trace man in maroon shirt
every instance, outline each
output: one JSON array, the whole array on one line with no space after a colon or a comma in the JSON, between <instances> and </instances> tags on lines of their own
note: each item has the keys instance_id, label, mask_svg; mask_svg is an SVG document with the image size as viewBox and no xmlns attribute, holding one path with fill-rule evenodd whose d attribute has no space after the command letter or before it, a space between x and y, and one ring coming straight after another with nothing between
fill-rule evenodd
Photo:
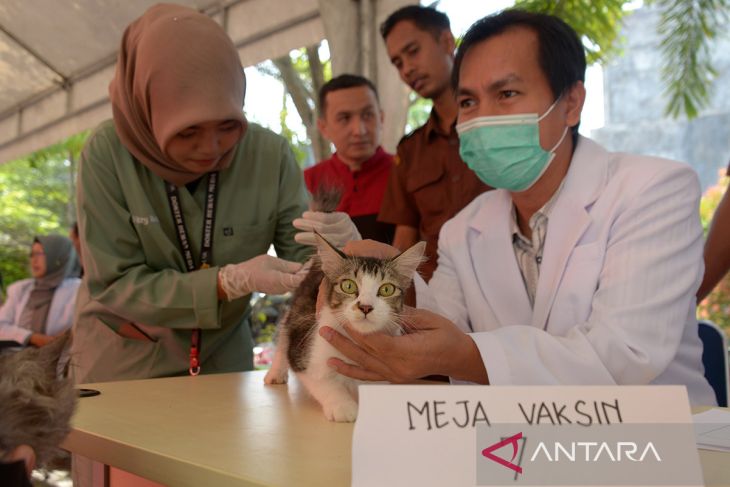
<instances>
[{"instance_id":1,"label":"man in maroon shirt","mask_svg":"<svg viewBox=\"0 0 730 487\"><path fill-rule=\"evenodd\" d=\"M371 239L391 243L395 225L376 221L393 163L393 156L384 151L380 145L382 130L383 113L379 106L376 88L368 79L357 75L343 74L327 82L320 90L319 97L321 113L317 122L320 132L335 145L336 152L330 159L324 160L303 172L308 190L313 193L323 184L329 187L336 186L343 188L343 195L337 210L348 214L364 239Z\"/></svg>"}]
</instances>

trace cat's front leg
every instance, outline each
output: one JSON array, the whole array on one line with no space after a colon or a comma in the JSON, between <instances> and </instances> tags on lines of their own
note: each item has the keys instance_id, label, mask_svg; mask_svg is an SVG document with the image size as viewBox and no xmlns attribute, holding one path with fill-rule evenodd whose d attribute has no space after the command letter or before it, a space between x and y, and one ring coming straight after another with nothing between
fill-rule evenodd
<instances>
[{"instance_id":1,"label":"cat's front leg","mask_svg":"<svg viewBox=\"0 0 730 487\"><path fill-rule=\"evenodd\" d=\"M333 401L323 404L323 410L326 418L331 421L338 422L353 422L357 419L358 409L358 403L353 400L350 396L349 398L341 400Z\"/></svg>"},{"instance_id":2,"label":"cat's front leg","mask_svg":"<svg viewBox=\"0 0 730 487\"><path fill-rule=\"evenodd\" d=\"M289 343L288 334L282 325L279 329L278 338L276 341L276 348L271 367L267 372L264 381L266 385L281 384L286 384L288 380L288 376L289 364L287 356L288 344Z\"/></svg>"},{"instance_id":3,"label":"cat's front leg","mask_svg":"<svg viewBox=\"0 0 730 487\"><path fill-rule=\"evenodd\" d=\"M333 378L313 377L308 371L303 373L297 374L297 376L307 389L321 405L326 418L330 421L341 422L353 422L357 419L358 405L345 384Z\"/></svg>"}]
</instances>

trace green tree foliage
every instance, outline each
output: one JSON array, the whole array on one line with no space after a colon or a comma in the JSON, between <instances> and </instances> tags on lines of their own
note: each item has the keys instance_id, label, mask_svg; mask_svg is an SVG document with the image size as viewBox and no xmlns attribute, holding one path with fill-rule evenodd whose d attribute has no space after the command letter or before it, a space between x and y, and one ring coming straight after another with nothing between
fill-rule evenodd
<instances>
[{"instance_id":1,"label":"green tree foliage","mask_svg":"<svg viewBox=\"0 0 730 487\"><path fill-rule=\"evenodd\" d=\"M287 122L289 111L287 104L288 96L288 92L283 89L282 96L282 103L279 117L280 127L280 135L290 142L290 146L298 163L301 168L304 168L307 160L310 143L307 138L302 139L295 131L290 128Z\"/></svg>"},{"instance_id":2,"label":"green tree foliage","mask_svg":"<svg viewBox=\"0 0 730 487\"><path fill-rule=\"evenodd\" d=\"M717 75L711 61L710 43L723 33L730 15L730 0L646 0L646 4L657 9L660 15L658 33L661 39L662 72L665 85L664 94L667 98L666 114L675 118L684 115L691 119L697 116L700 110L708 106L711 96L711 86ZM627 13L624 7L630 0L517 0L514 6L531 11L553 14L563 19L577 31L584 40L589 64L596 62L604 63L618 52L618 36L622 20Z\"/></svg>"},{"instance_id":3,"label":"green tree foliage","mask_svg":"<svg viewBox=\"0 0 730 487\"><path fill-rule=\"evenodd\" d=\"M603 0L599 1L587 0L519 0L515 3L515 7L529 11L554 15L560 18L573 27L583 40L587 53L587 64L603 63L617 52L617 40L621 25L621 21L626 13L623 7L627 0Z\"/></svg>"},{"instance_id":4,"label":"green tree foliage","mask_svg":"<svg viewBox=\"0 0 730 487\"><path fill-rule=\"evenodd\" d=\"M75 219L75 182L76 166L81 149L88 135L88 132L72 136L57 144L36 152L25 158L19 159L0 166L0 252L0 273L2 273L5 285L28 276L28 257L33 236L52 233L67 234L68 229Z\"/></svg>"},{"instance_id":5,"label":"green tree foliage","mask_svg":"<svg viewBox=\"0 0 730 487\"><path fill-rule=\"evenodd\" d=\"M666 84L665 95L669 100L665 113L675 118L684 114L690 119L697 116L699 110L709 105L712 83L717 76L711 61L711 52L709 43L717 37L718 33L724 33L727 26L730 4L728 0L657 0L653 2L661 12L661 18L658 30L662 39L661 46L663 58L662 74Z\"/></svg>"},{"instance_id":6,"label":"green tree foliage","mask_svg":"<svg viewBox=\"0 0 730 487\"><path fill-rule=\"evenodd\" d=\"M286 91L281 110L281 134L289 139L301 165L305 158L307 141L300 141L286 124L286 116L288 112L286 101L290 97L306 130L315 161L325 159L331 156L331 150L330 143L321 136L316 125L316 121L320 112L318 93L323 84L332 77L330 59L320 59L320 44L294 50L288 55L273 60L269 63L263 63L257 67L258 71L280 81L284 86Z\"/></svg>"},{"instance_id":7,"label":"green tree foliage","mask_svg":"<svg viewBox=\"0 0 730 487\"><path fill-rule=\"evenodd\" d=\"M409 105L405 130L405 133L409 133L425 124L430 114L433 105L432 101L419 96L414 92L409 93Z\"/></svg>"}]
</instances>

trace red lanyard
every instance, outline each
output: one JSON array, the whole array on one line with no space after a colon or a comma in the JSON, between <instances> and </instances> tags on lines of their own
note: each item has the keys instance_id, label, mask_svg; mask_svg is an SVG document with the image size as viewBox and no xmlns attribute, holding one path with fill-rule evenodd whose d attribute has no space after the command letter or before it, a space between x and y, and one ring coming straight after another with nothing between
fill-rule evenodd
<instances>
[{"instance_id":1,"label":"red lanyard","mask_svg":"<svg viewBox=\"0 0 730 487\"><path fill-rule=\"evenodd\" d=\"M189 374L192 376L197 376L201 371L199 356L202 335L201 328L196 328L192 330L189 360L190 365L189 370Z\"/></svg>"},{"instance_id":2,"label":"red lanyard","mask_svg":"<svg viewBox=\"0 0 730 487\"><path fill-rule=\"evenodd\" d=\"M166 182L167 195L177 233L178 241L185 259L187 271L191 272L197 269L210 268L212 256L213 233L215 222L215 212L217 193L218 172L213 172L209 174L206 195L206 203L201 247L200 266L196 266L194 261L182 210L180 206L178 189L174 184ZM190 363L189 372L194 377L200 373L201 368L199 356L202 344L202 332L200 328L193 328L191 335L191 341L189 359Z\"/></svg>"}]
</instances>

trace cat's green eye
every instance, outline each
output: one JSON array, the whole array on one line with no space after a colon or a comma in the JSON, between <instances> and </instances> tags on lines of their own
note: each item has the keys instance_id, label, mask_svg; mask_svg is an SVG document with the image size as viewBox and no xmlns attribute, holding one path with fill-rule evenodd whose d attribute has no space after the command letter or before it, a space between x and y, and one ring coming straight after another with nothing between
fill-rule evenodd
<instances>
[{"instance_id":1,"label":"cat's green eye","mask_svg":"<svg viewBox=\"0 0 730 487\"><path fill-rule=\"evenodd\" d=\"M357 285L353 280L349 279L344 279L340 284L340 288L344 293L349 294L353 294L357 293L358 290Z\"/></svg>"},{"instance_id":2,"label":"cat's green eye","mask_svg":"<svg viewBox=\"0 0 730 487\"><path fill-rule=\"evenodd\" d=\"M394 285L389 283L384 283L386 284L381 285L379 289L378 290L378 295L384 297L388 297L393 295L396 289Z\"/></svg>"}]
</instances>

